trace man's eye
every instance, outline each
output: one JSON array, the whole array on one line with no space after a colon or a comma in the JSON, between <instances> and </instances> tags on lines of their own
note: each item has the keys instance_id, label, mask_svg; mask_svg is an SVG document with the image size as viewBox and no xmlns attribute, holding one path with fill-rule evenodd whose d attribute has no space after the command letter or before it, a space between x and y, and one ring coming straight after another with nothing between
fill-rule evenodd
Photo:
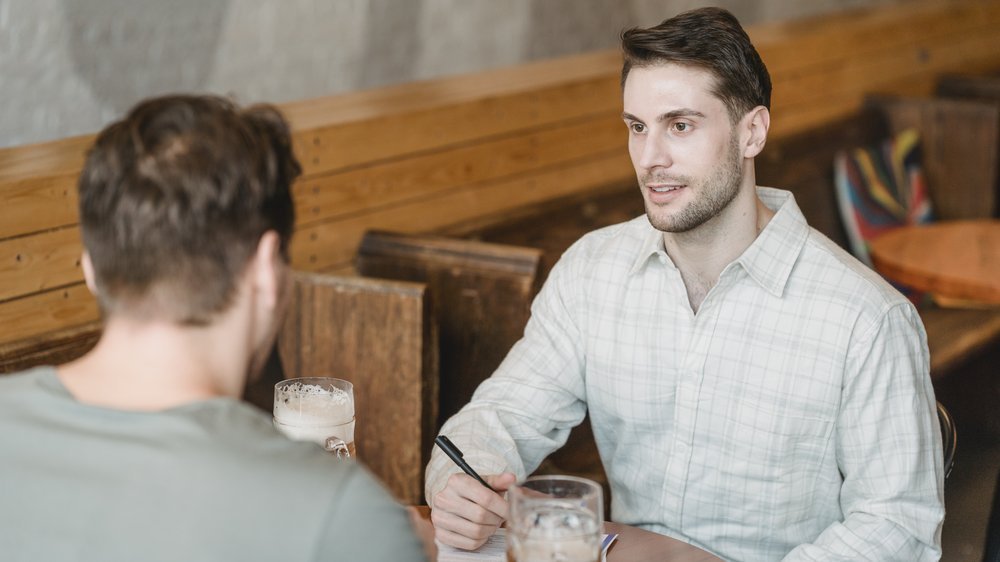
<instances>
[{"instance_id":1,"label":"man's eye","mask_svg":"<svg viewBox=\"0 0 1000 562\"><path fill-rule=\"evenodd\" d=\"M639 123L632 123L630 126L632 132L639 134L645 132L645 127L643 124Z\"/></svg>"},{"instance_id":2,"label":"man's eye","mask_svg":"<svg viewBox=\"0 0 1000 562\"><path fill-rule=\"evenodd\" d=\"M674 124L674 127L676 131L680 132L684 132L689 130L690 126L688 123L683 122L679 122Z\"/></svg>"}]
</instances>

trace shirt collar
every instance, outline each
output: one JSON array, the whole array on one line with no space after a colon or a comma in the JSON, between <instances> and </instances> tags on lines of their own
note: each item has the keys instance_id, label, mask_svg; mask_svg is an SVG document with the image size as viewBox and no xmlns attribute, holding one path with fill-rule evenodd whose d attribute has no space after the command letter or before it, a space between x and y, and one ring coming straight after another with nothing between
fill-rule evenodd
<instances>
[{"instance_id":1,"label":"shirt collar","mask_svg":"<svg viewBox=\"0 0 1000 562\"><path fill-rule=\"evenodd\" d=\"M756 283L772 294L780 297L809 233L809 227L791 192L767 187L757 187L757 195L765 205L776 213L754 241L734 263L738 263ZM647 220L643 223L646 228L635 260L629 271L630 276L642 270L653 256L664 255L668 264L674 266L665 251L661 232L655 229Z\"/></svg>"},{"instance_id":2,"label":"shirt collar","mask_svg":"<svg viewBox=\"0 0 1000 562\"><path fill-rule=\"evenodd\" d=\"M663 240L661 232L653 227L648 221L648 217L644 217L643 225L644 231L636 258L632 266L629 270L628 275L631 276L642 270L651 258L658 255L662 255L666 256Z\"/></svg>"},{"instance_id":3,"label":"shirt collar","mask_svg":"<svg viewBox=\"0 0 1000 562\"><path fill-rule=\"evenodd\" d=\"M791 192L765 187L757 187L757 193L763 204L776 213L753 242L735 262L741 265L748 275L763 288L775 296L781 297L793 268L809 235L810 229Z\"/></svg>"}]
</instances>

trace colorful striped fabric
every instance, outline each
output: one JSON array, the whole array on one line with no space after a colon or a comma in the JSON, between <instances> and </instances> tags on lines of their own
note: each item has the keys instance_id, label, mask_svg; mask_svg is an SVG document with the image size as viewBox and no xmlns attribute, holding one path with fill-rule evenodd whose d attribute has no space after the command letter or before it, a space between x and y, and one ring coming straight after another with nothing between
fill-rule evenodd
<instances>
[{"instance_id":1,"label":"colorful striped fabric","mask_svg":"<svg viewBox=\"0 0 1000 562\"><path fill-rule=\"evenodd\" d=\"M927 223L932 220L932 210L922 169L919 133L914 129L908 129L876 146L838 152L835 163L835 183L841 217L846 229L852 252L857 258L871 266L868 242L898 226Z\"/></svg>"}]
</instances>

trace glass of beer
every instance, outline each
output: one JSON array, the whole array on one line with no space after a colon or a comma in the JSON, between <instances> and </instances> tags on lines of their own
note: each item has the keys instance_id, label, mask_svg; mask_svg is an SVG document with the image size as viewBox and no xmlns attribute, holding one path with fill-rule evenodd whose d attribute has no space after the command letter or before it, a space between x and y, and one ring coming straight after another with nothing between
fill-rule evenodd
<instances>
[{"instance_id":1,"label":"glass of beer","mask_svg":"<svg viewBox=\"0 0 1000 562\"><path fill-rule=\"evenodd\" d=\"M275 385L273 412L273 421L276 428L293 440L314 442L340 458L357 458L354 439L355 415L353 385L348 381L326 377L307 377L283 380Z\"/></svg>"},{"instance_id":2,"label":"glass of beer","mask_svg":"<svg viewBox=\"0 0 1000 562\"><path fill-rule=\"evenodd\" d=\"M552 475L531 477L515 485L508 490L509 514L507 522L507 557L509 562L554 562L558 561L595 562L599 561L603 523L603 496L601 487L593 481L577 477Z\"/></svg>"}]
</instances>

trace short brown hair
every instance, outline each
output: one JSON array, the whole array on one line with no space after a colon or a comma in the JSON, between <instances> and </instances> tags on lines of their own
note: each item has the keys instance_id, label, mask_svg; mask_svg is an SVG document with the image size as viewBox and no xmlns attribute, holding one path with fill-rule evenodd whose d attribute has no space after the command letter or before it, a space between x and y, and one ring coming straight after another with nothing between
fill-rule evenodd
<instances>
[{"instance_id":1,"label":"short brown hair","mask_svg":"<svg viewBox=\"0 0 1000 562\"><path fill-rule=\"evenodd\" d=\"M88 153L78 186L82 238L94 268L99 302L104 313L126 312L156 316L187 325L204 325L230 305L240 276L265 232L272 230L279 234L281 254L288 261L288 247L294 224L294 209L289 186L302 171L292 151L289 127L277 109L264 105L241 109L226 99L213 96L174 95L146 100L100 133Z\"/></svg>"},{"instance_id":2,"label":"short brown hair","mask_svg":"<svg viewBox=\"0 0 1000 562\"><path fill-rule=\"evenodd\" d=\"M721 8L707 7L684 12L648 29L634 28L624 31L621 36L624 61L621 76L622 88L632 68L671 63L702 68L712 73L717 78L712 93L723 101L734 123L756 106L770 107L771 83L767 69L743 28L731 13Z\"/></svg>"}]
</instances>

